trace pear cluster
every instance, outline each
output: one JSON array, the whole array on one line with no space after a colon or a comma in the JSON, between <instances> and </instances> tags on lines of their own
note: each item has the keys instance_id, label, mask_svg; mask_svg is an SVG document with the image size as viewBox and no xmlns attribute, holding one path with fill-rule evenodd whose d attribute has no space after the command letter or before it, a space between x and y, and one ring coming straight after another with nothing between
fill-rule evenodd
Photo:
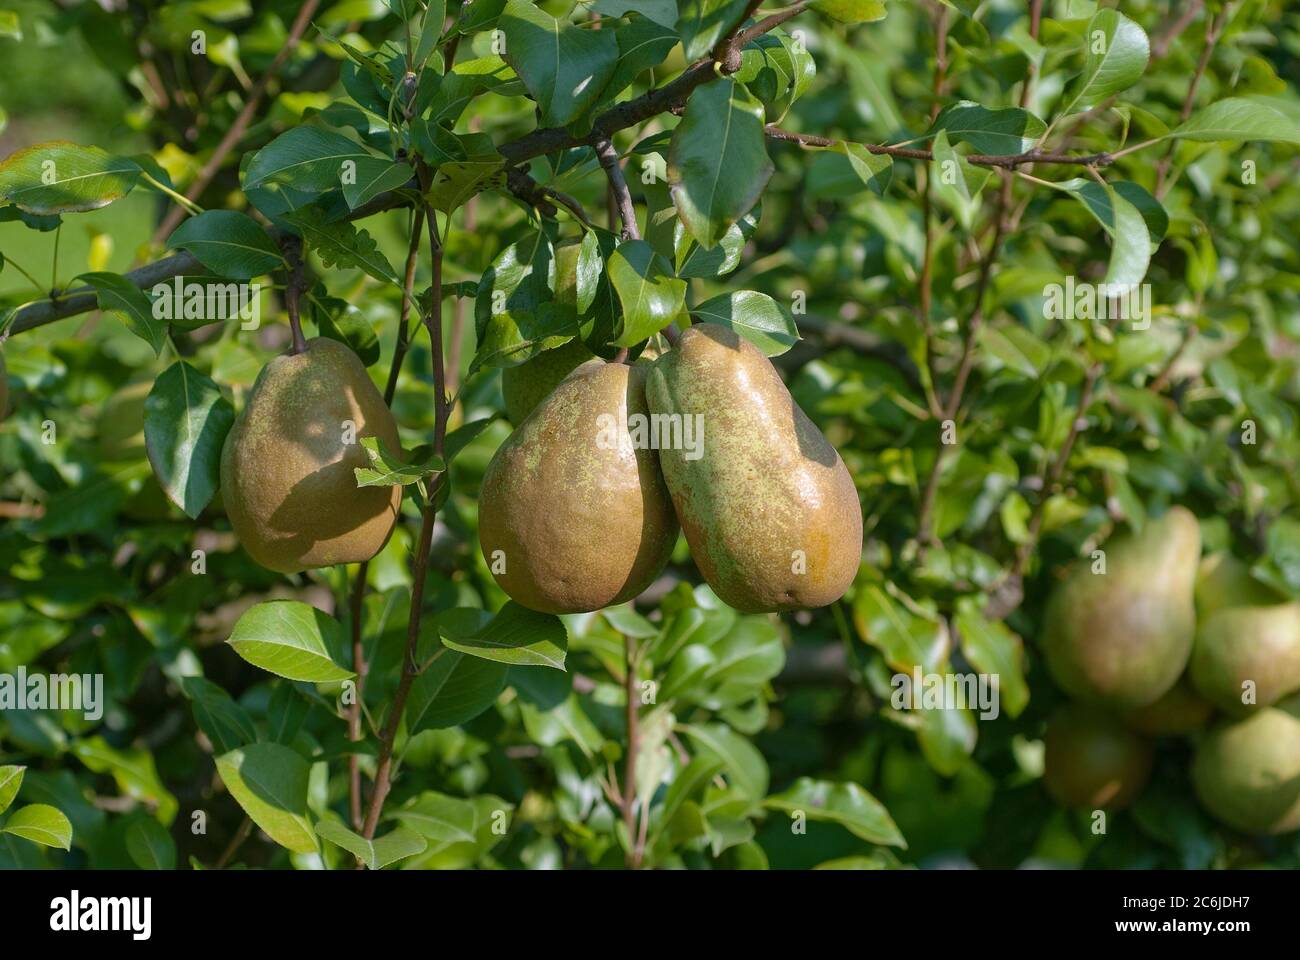
<instances>
[{"instance_id":1,"label":"pear cluster","mask_svg":"<svg viewBox=\"0 0 1300 960\"><path fill-rule=\"evenodd\" d=\"M1067 807L1120 809L1139 796L1150 774L1155 737L1188 737L1195 748L1190 777L1202 806L1220 821L1247 834L1276 834L1300 828L1300 604L1281 602L1229 554L1202 555L1197 519L1184 508L1174 507L1139 533L1107 544L1098 556L1079 561L1053 591L1047 606L1042 647L1050 675L1071 700L1049 719L1045 734L1044 782L1049 792Z\"/></svg>"},{"instance_id":2,"label":"pear cluster","mask_svg":"<svg viewBox=\"0 0 1300 960\"><path fill-rule=\"evenodd\" d=\"M479 503L479 537L484 560L502 589L520 604L547 613L594 611L636 597L659 575L671 555L680 527L703 577L723 601L744 612L770 612L827 605L844 594L857 572L861 557L862 517L854 483L839 454L796 404L770 361L753 345L726 327L704 323L688 327L675 346L653 361L628 364L567 358L578 364L521 421L493 457L484 476Z\"/></svg>"}]
</instances>

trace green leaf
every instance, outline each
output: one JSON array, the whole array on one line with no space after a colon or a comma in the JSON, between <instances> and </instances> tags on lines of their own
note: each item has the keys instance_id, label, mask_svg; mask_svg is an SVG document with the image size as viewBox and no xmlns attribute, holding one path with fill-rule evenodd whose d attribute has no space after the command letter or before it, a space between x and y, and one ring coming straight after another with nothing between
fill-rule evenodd
<instances>
[{"instance_id":1,"label":"green leaf","mask_svg":"<svg viewBox=\"0 0 1300 960\"><path fill-rule=\"evenodd\" d=\"M17 13L7 10L0 10L0 38L10 39L21 41L23 37L20 21Z\"/></svg>"},{"instance_id":2,"label":"green leaf","mask_svg":"<svg viewBox=\"0 0 1300 960\"><path fill-rule=\"evenodd\" d=\"M712 298L692 309L691 316L699 321L720 324L743 336L760 349L768 357L783 354L800 339L792 316L771 297L766 294L755 291L742 290Z\"/></svg>"},{"instance_id":3,"label":"green leaf","mask_svg":"<svg viewBox=\"0 0 1300 960\"><path fill-rule=\"evenodd\" d=\"M368 840L346 828L336 820L323 820L316 824L316 835L353 854L373 870L382 868L400 860L422 853L428 848L428 841L420 834L404 826L400 826L384 836L373 840Z\"/></svg>"},{"instance_id":4,"label":"green leaf","mask_svg":"<svg viewBox=\"0 0 1300 960\"><path fill-rule=\"evenodd\" d=\"M296 751L275 743L255 743L216 757L216 769L227 790L256 825L277 843L296 853L311 853L317 850L315 835L307 815L307 797L310 768L308 762Z\"/></svg>"},{"instance_id":5,"label":"green leaf","mask_svg":"<svg viewBox=\"0 0 1300 960\"><path fill-rule=\"evenodd\" d=\"M640 14L646 19L669 29L675 28L678 18L678 0L597 0L592 5L593 11L609 16L620 17L632 12Z\"/></svg>"},{"instance_id":6,"label":"green leaf","mask_svg":"<svg viewBox=\"0 0 1300 960\"><path fill-rule=\"evenodd\" d=\"M808 819L839 824L867 842L904 848L908 845L884 806L873 796L854 782L834 783L801 777L790 789L780 794L767 798L764 805L791 813L803 813Z\"/></svg>"},{"instance_id":7,"label":"green leaf","mask_svg":"<svg viewBox=\"0 0 1300 960\"><path fill-rule=\"evenodd\" d=\"M571 739L585 757L594 757L604 744L604 737L583 710L576 694L570 694L560 705L544 711L526 702L520 702L520 715L529 739L543 747L551 747Z\"/></svg>"},{"instance_id":8,"label":"green leaf","mask_svg":"<svg viewBox=\"0 0 1300 960\"><path fill-rule=\"evenodd\" d=\"M747 739L723 724L696 725L686 724L681 728L697 749L720 760L731 787L753 802L760 802L767 793L769 782L768 766L760 751Z\"/></svg>"},{"instance_id":9,"label":"green leaf","mask_svg":"<svg viewBox=\"0 0 1300 960\"><path fill-rule=\"evenodd\" d=\"M291 746L304 723L311 706L306 698L300 694L292 683L275 684L266 712L267 735L271 741Z\"/></svg>"},{"instance_id":10,"label":"green leaf","mask_svg":"<svg viewBox=\"0 0 1300 960\"><path fill-rule=\"evenodd\" d=\"M978 153L996 155L1015 155L1031 150L1046 132L1046 124L1034 114L1020 108L990 109L971 101L960 101L945 108L934 121L931 131L946 130L950 143L967 142Z\"/></svg>"},{"instance_id":11,"label":"green leaf","mask_svg":"<svg viewBox=\"0 0 1300 960\"><path fill-rule=\"evenodd\" d=\"M335 619L301 601L274 600L256 604L241 614L227 642L247 662L287 679L318 683L339 681L355 677L354 673L340 665L334 652L343 650L346 640L343 627Z\"/></svg>"},{"instance_id":12,"label":"green leaf","mask_svg":"<svg viewBox=\"0 0 1300 960\"><path fill-rule=\"evenodd\" d=\"M483 366L513 366L566 342L579 332L578 318L573 306L553 302L550 279L555 270L554 252L545 234L538 231L504 249L481 279L475 300L475 316L478 347L469 372L470 376Z\"/></svg>"},{"instance_id":13,"label":"green leaf","mask_svg":"<svg viewBox=\"0 0 1300 960\"><path fill-rule=\"evenodd\" d=\"M962 650L967 660L980 672L997 679L999 702L1013 718L1019 716L1029 701L1029 690L1024 673L1023 641L1000 621L990 621L984 617L978 601L964 596L959 602L955 623L961 638Z\"/></svg>"},{"instance_id":14,"label":"green leaf","mask_svg":"<svg viewBox=\"0 0 1300 960\"><path fill-rule=\"evenodd\" d=\"M861 182L879 196L884 196L892 177L893 160L890 156L873 154L864 145L844 142L830 148L832 153L839 153L846 158L853 173Z\"/></svg>"},{"instance_id":15,"label":"green leaf","mask_svg":"<svg viewBox=\"0 0 1300 960\"><path fill-rule=\"evenodd\" d=\"M412 734L429 729L440 729L465 723L489 708L504 688L508 669L505 664L477 656L469 656L456 650L444 648L438 650L413 682L406 709L407 730Z\"/></svg>"},{"instance_id":16,"label":"green leaf","mask_svg":"<svg viewBox=\"0 0 1300 960\"><path fill-rule=\"evenodd\" d=\"M13 204L29 214L52 215L93 210L103 207L125 196L136 184L141 174L140 166L128 158L112 155L97 147L84 147L65 141L53 141L18 150L0 163L0 199Z\"/></svg>"},{"instance_id":17,"label":"green leaf","mask_svg":"<svg viewBox=\"0 0 1300 960\"><path fill-rule=\"evenodd\" d=\"M714 755L695 757L676 775L665 793L662 808L659 814L661 824L667 825L686 801L704 788L723 767L722 759Z\"/></svg>"},{"instance_id":18,"label":"green leaf","mask_svg":"<svg viewBox=\"0 0 1300 960\"><path fill-rule=\"evenodd\" d=\"M369 468L353 468L358 487L406 485L420 481L427 477L443 472L447 468L443 458L433 454L419 462L407 463L387 449L378 437L364 437L359 440L372 464Z\"/></svg>"},{"instance_id":19,"label":"green leaf","mask_svg":"<svg viewBox=\"0 0 1300 960\"><path fill-rule=\"evenodd\" d=\"M44 804L31 804L15 811L0 830L0 833L7 833L46 846L59 848L66 851L70 850L72 835L72 826L67 817L55 807Z\"/></svg>"},{"instance_id":20,"label":"green leaf","mask_svg":"<svg viewBox=\"0 0 1300 960\"><path fill-rule=\"evenodd\" d=\"M686 283L672 276L668 266L645 240L632 240L620 244L609 258L607 265L608 275L623 308L622 330L613 342L617 346L632 346L653 335L673 321L685 306Z\"/></svg>"},{"instance_id":21,"label":"green leaf","mask_svg":"<svg viewBox=\"0 0 1300 960\"><path fill-rule=\"evenodd\" d=\"M934 194L939 203L951 211L964 229L969 230L978 207L978 191L973 191L966 178L970 169L965 160L957 155L949 144L946 131L940 130L932 145L933 161L932 173Z\"/></svg>"},{"instance_id":22,"label":"green leaf","mask_svg":"<svg viewBox=\"0 0 1300 960\"><path fill-rule=\"evenodd\" d=\"M156 357L160 355L166 340L167 324L153 315L153 304L148 295L121 275L107 272L95 272L81 275L77 277L95 290L98 307L118 317L133 334L148 343Z\"/></svg>"},{"instance_id":23,"label":"green leaf","mask_svg":"<svg viewBox=\"0 0 1300 960\"><path fill-rule=\"evenodd\" d=\"M918 616L888 595L879 585L867 584L860 589L854 601L853 618L862 640L881 651L891 669L910 674L915 666L921 666L924 672L934 672L947 660L948 636L942 622Z\"/></svg>"},{"instance_id":24,"label":"green leaf","mask_svg":"<svg viewBox=\"0 0 1300 960\"><path fill-rule=\"evenodd\" d=\"M1109 285L1135 285L1141 283L1146 274L1152 251L1152 244L1145 220L1137 208L1107 185L1107 190L1115 216L1115 229L1112 235L1112 250L1105 281Z\"/></svg>"},{"instance_id":25,"label":"green leaf","mask_svg":"<svg viewBox=\"0 0 1300 960\"><path fill-rule=\"evenodd\" d=\"M343 193L348 206L354 210L383 193L401 188L411 180L413 173L411 166L407 163L390 161L385 158L368 158L363 164L359 164L354 172L350 172L343 178Z\"/></svg>"},{"instance_id":26,"label":"green leaf","mask_svg":"<svg viewBox=\"0 0 1300 960\"><path fill-rule=\"evenodd\" d=\"M237 211L212 210L186 220L172 233L167 242L167 249L187 249L209 270L218 276L244 280L263 275L283 265L284 261L275 243L260 224L248 215Z\"/></svg>"},{"instance_id":27,"label":"green leaf","mask_svg":"<svg viewBox=\"0 0 1300 960\"><path fill-rule=\"evenodd\" d=\"M125 844L128 854L137 866L146 870L175 870L177 853L175 843L169 832L156 820L151 817L142 817L135 820L126 831Z\"/></svg>"},{"instance_id":28,"label":"green leaf","mask_svg":"<svg viewBox=\"0 0 1300 960\"><path fill-rule=\"evenodd\" d=\"M981 347L1008 368L1030 379L1038 378L1051 359L1051 348L1025 329L1014 325L995 327L985 325L980 330L978 336Z\"/></svg>"},{"instance_id":29,"label":"green leaf","mask_svg":"<svg viewBox=\"0 0 1300 960\"><path fill-rule=\"evenodd\" d=\"M231 698L225 690L201 677L192 676L183 678L181 682L182 691L191 701L196 723L212 743L216 753L224 753L257 740L256 729L251 718L243 708Z\"/></svg>"},{"instance_id":30,"label":"green leaf","mask_svg":"<svg viewBox=\"0 0 1300 960\"><path fill-rule=\"evenodd\" d=\"M1158 245L1163 239L1169 226L1169 215L1160 202L1141 185L1127 181L1119 181L1110 185L1116 193L1138 209L1146 223L1153 245ZM1071 194L1083 204L1109 234L1114 235L1115 224L1110 192L1106 186L1092 179L1076 178L1055 184L1057 189Z\"/></svg>"},{"instance_id":31,"label":"green leaf","mask_svg":"<svg viewBox=\"0 0 1300 960\"><path fill-rule=\"evenodd\" d=\"M616 630L624 635L638 639L645 639L656 636L659 631L657 627L635 611L630 603L623 605L607 608L601 611L601 616Z\"/></svg>"},{"instance_id":32,"label":"green leaf","mask_svg":"<svg viewBox=\"0 0 1300 960\"><path fill-rule=\"evenodd\" d=\"M563 126L578 118L595 104L614 71L619 55L618 44L613 30L589 30L558 20L528 0L511 0L501 15L498 26L505 36L505 57L541 108L540 123L544 126Z\"/></svg>"},{"instance_id":33,"label":"green leaf","mask_svg":"<svg viewBox=\"0 0 1300 960\"><path fill-rule=\"evenodd\" d=\"M351 268L359 269L378 280L400 286L400 281L391 264L377 246L377 242L367 231L358 229L344 221L327 223L323 212L315 208L303 208L285 214L285 219L298 228L305 241L314 249L326 267Z\"/></svg>"},{"instance_id":34,"label":"green leaf","mask_svg":"<svg viewBox=\"0 0 1300 960\"><path fill-rule=\"evenodd\" d=\"M461 161L451 161L438 166L434 172L427 196L435 209L450 214L474 196L484 190L501 188L506 185L507 177L504 160L499 157L491 158L473 158Z\"/></svg>"},{"instance_id":35,"label":"green leaf","mask_svg":"<svg viewBox=\"0 0 1300 960\"><path fill-rule=\"evenodd\" d=\"M688 101L683 120L676 126L671 139L668 160L669 184L675 206L689 232L705 249L718 245L730 227L757 203L774 169L766 153L763 105L732 79L717 80L697 88Z\"/></svg>"},{"instance_id":36,"label":"green leaf","mask_svg":"<svg viewBox=\"0 0 1300 960\"><path fill-rule=\"evenodd\" d=\"M22 783L26 767L17 765L5 765L0 767L0 814L8 809L15 797Z\"/></svg>"},{"instance_id":37,"label":"green leaf","mask_svg":"<svg viewBox=\"0 0 1300 960\"><path fill-rule=\"evenodd\" d=\"M476 809L472 802L432 791L424 791L391 814L393 818L430 840L447 843L473 842L476 834Z\"/></svg>"},{"instance_id":38,"label":"green leaf","mask_svg":"<svg viewBox=\"0 0 1300 960\"><path fill-rule=\"evenodd\" d=\"M679 15L676 26L682 40L684 55L688 61L700 58L712 51L718 42L742 22L748 5L747 0L678 0Z\"/></svg>"},{"instance_id":39,"label":"green leaf","mask_svg":"<svg viewBox=\"0 0 1300 960\"><path fill-rule=\"evenodd\" d=\"M1091 19L1084 34L1085 64L1077 91L1062 115L1073 113L1076 107L1088 109L1107 97L1129 88L1143 75L1149 59L1150 49L1147 34L1137 23L1112 8L1105 8L1098 11Z\"/></svg>"},{"instance_id":40,"label":"green leaf","mask_svg":"<svg viewBox=\"0 0 1300 960\"><path fill-rule=\"evenodd\" d=\"M214 382L184 361L178 360L159 376L145 401L144 428L147 455L155 475L167 496L191 518L197 517L211 499L219 483L219 468L222 446L235 418L233 407Z\"/></svg>"},{"instance_id":41,"label":"green leaf","mask_svg":"<svg viewBox=\"0 0 1300 960\"><path fill-rule=\"evenodd\" d=\"M354 174L358 184L366 184L389 169L392 161L375 155L355 141L339 133L308 125L294 127L277 137L253 155L244 172L244 190L277 183L310 193L319 193L344 186L345 180ZM354 184L354 193L365 188Z\"/></svg>"},{"instance_id":42,"label":"green leaf","mask_svg":"<svg viewBox=\"0 0 1300 960\"><path fill-rule=\"evenodd\" d=\"M618 44L618 58L615 70L603 89L598 106L602 106L612 101L643 72L661 65L678 42L677 34L670 28L644 18L639 18L616 29L615 34Z\"/></svg>"},{"instance_id":43,"label":"green leaf","mask_svg":"<svg viewBox=\"0 0 1300 960\"><path fill-rule=\"evenodd\" d=\"M509 600L496 614L489 623L469 637L459 638L453 635L444 635L442 641L446 647L474 656L514 666L540 666L564 671L567 646L567 633L563 623L557 616L533 611Z\"/></svg>"},{"instance_id":44,"label":"green leaf","mask_svg":"<svg viewBox=\"0 0 1300 960\"><path fill-rule=\"evenodd\" d=\"M885 18L887 9L883 0L813 0L810 6L815 10L835 20L846 23L855 23L875 21Z\"/></svg>"},{"instance_id":45,"label":"green leaf","mask_svg":"<svg viewBox=\"0 0 1300 960\"><path fill-rule=\"evenodd\" d=\"M1167 138L1206 142L1254 140L1300 143L1300 128L1290 117L1265 103L1246 98L1230 98L1216 102L1197 112L1185 122L1167 134Z\"/></svg>"},{"instance_id":46,"label":"green leaf","mask_svg":"<svg viewBox=\"0 0 1300 960\"><path fill-rule=\"evenodd\" d=\"M120 790L130 797L156 805L155 815L164 823L170 823L178 811L178 802L159 777L152 754L143 749L114 748L100 735L74 742L72 753L90 770L111 775Z\"/></svg>"}]
</instances>

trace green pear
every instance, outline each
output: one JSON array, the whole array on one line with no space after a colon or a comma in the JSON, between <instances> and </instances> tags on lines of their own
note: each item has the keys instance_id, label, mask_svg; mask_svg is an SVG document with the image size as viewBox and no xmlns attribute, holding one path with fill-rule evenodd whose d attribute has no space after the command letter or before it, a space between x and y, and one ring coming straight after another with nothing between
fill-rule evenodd
<instances>
[{"instance_id":1,"label":"green pear","mask_svg":"<svg viewBox=\"0 0 1300 960\"><path fill-rule=\"evenodd\" d=\"M1199 744L1192 766L1192 778L1199 801L1217 819L1245 833L1253 835L1283 833L1300 828L1300 706L1293 700L1282 706L1263 708L1244 719L1228 722L1211 731Z\"/></svg>"},{"instance_id":2,"label":"green pear","mask_svg":"<svg viewBox=\"0 0 1300 960\"><path fill-rule=\"evenodd\" d=\"M827 605L845 594L861 562L862 514L853 480L836 450L796 404L771 362L750 342L724 326L700 322L683 332L678 343L653 363L647 383L647 402L660 427L659 460L679 519L700 572L719 597L742 612L765 612ZM671 442L664 443L665 425L672 425Z\"/></svg>"},{"instance_id":3,"label":"green pear","mask_svg":"<svg viewBox=\"0 0 1300 960\"><path fill-rule=\"evenodd\" d=\"M479 504L479 534L482 553L499 586L519 604L545 613L591 612L639 596L666 564L677 539L678 525L652 449L635 443L628 424L646 416L645 368L595 359L576 367L498 448L484 475Z\"/></svg>"},{"instance_id":4,"label":"green pear","mask_svg":"<svg viewBox=\"0 0 1300 960\"><path fill-rule=\"evenodd\" d=\"M1229 552L1220 552L1206 555L1200 563L1195 591L1195 600L1198 618L1203 621L1216 611L1225 607L1264 605L1281 602L1284 598L1251 576L1249 567Z\"/></svg>"},{"instance_id":5,"label":"green pear","mask_svg":"<svg viewBox=\"0 0 1300 960\"><path fill-rule=\"evenodd\" d=\"M507 416L511 424L517 426L580 364L592 359L594 355L579 338L575 338L561 346L544 352L519 365L506 368L502 371L502 390Z\"/></svg>"},{"instance_id":6,"label":"green pear","mask_svg":"<svg viewBox=\"0 0 1300 960\"><path fill-rule=\"evenodd\" d=\"M1131 803L1145 787L1151 771L1153 751L1150 743L1130 731L1117 719L1098 709L1081 704L1067 704L1055 712L1048 722L1044 738L1044 784L1051 795L1065 807L1092 809L1119 809Z\"/></svg>"},{"instance_id":7,"label":"green pear","mask_svg":"<svg viewBox=\"0 0 1300 960\"><path fill-rule=\"evenodd\" d=\"M1259 606L1241 606L1220 609L1201 622L1196 634L1189 668L1191 678L1199 692L1225 712L1236 715L1273 704L1300 689L1300 603L1293 602Z\"/></svg>"},{"instance_id":8,"label":"green pear","mask_svg":"<svg viewBox=\"0 0 1300 960\"><path fill-rule=\"evenodd\" d=\"M1168 691L1153 703L1124 713L1122 719L1131 730L1150 736L1178 736L1190 734L1203 728L1213 715L1213 705L1193 691L1185 675Z\"/></svg>"},{"instance_id":9,"label":"green pear","mask_svg":"<svg viewBox=\"0 0 1300 960\"><path fill-rule=\"evenodd\" d=\"M1173 686L1188 664L1195 624L1193 593L1200 550L1199 528L1195 517L1183 507L1173 507L1161 518L1149 521L1139 535L1120 538L1106 544L1104 574L1096 561L1080 561L1054 589L1045 614L1044 652L1048 669L1059 687L1077 700L1124 710L1153 704Z\"/></svg>"},{"instance_id":10,"label":"green pear","mask_svg":"<svg viewBox=\"0 0 1300 960\"><path fill-rule=\"evenodd\" d=\"M400 506L401 486L358 487L353 469L370 465L359 439L376 436L393 455L401 455L397 424L359 358L348 346L322 337L309 341L305 352L275 357L260 373L224 444L220 468L220 484L226 511L243 546L256 562L271 570L286 572L367 560L379 552L392 532Z\"/></svg>"}]
</instances>

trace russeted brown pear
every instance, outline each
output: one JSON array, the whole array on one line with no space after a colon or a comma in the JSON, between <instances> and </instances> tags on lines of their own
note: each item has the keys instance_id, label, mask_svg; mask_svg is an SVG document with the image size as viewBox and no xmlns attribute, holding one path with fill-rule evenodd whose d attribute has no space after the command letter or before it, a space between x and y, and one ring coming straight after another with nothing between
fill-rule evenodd
<instances>
[{"instance_id":1,"label":"russeted brown pear","mask_svg":"<svg viewBox=\"0 0 1300 960\"><path fill-rule=\"evenodd\" d=\"M1199 527L1194 516L1184 508L1174 506L1161 518L1149 521L1139 535L1119 538L1105 544L1105 573L1090 560L1081 561L1054 589L1045 614L1044 652L1049 671L1059 687L1077 700L1115 708L1131 709L1152 704L1173 686L1188 664L1195 624L1193 593L1200 551Z\"/></svg>"},{"instance_id":2,"label":"russeted brown pear","mask_svg":"<svg viewBox=\"0 0 1300 960\"><path fill-rule=\"evenodd\" d=\"M1247 834L1278 834L1300 828L1300 703L1293 698L1276 707L1263 708L1244 719L1225 723L1210 732L1199 744L1192 767L1192 778L1199 801L1217 819Z\"/></svg>"},{"instance_id":3,"label":"russeted brown pear","mask_svg":"<svg viewBox=\"0 0 1300 960\"><path fill-rule=\"evenodd\" d=\"M770 612L827 605L843 595L859 569L862 544L862 514L854 483L838 452L796 404L771 362L754 345L724 326L700 322L683 331L677 344L654 362L647 383L647 403L659 423L660 463L679 519L699 570L721 600L744 612ZM664 424L682 428L665 445Z\"/></svg>"},{"instance_id":4,"label":"russeted brown pear","mask_svg":"<svg viewBox=\"0 0 1300 960\"><path fill-rule=\"evenodd\" d=\"M1300 603L1291 602L1259 606L1223 607L1201 622L1196 633L1189 669L1192 680L1198 690L1223 711L1236 715L1273 704L1300 689Z\"/></svg>"},{"instance_id":5,"label":"russeted brown pear","mask_svg":"<svg viewBox=\"0 0 1300 960\"><path fill-rule=\"evenodd\" d=\"M1100 710L1080 704L1066 704L1049 719L1044 738L1044 783L1049 792L1065 807L1119 809L1131 803L1145 786L1151 770L1153 749L1149 743L1133 733L1115 718Z\"/></svg>"},{"instance_id":6,"label":"russeted brown pear","mask_svg":"<svg viewBox=\"0 0 1300 960\"><path fill-rule=\"evenodd\" d=\"M276 357L262 370L221 451L220 483L226 511L244 548L257 563L274 571L288 572L370 559L383 547L393 529L400 505L401 486L358 487L353 469L370 465L359 439L376 436L393 455L401 454L396 422L355 352L337 341L321 338L309 341L304 352Z\"/></svg>"},{"instance_id":7,"label":"russeted brown pear","mask_svg":"<svg viewBox=\"0 0 1300 960\"><path fill-rule=\"evenodd\" d=\"M644 394L645 368L595 359L576 367L497 449L484 475L479 504L479 534L482 553L499 586L516 602L543 613L589 612L639 596L665 566L677 539L678 525L652 449L634 444L629 424L647 415Z\"/></svg>"}]
</instances>

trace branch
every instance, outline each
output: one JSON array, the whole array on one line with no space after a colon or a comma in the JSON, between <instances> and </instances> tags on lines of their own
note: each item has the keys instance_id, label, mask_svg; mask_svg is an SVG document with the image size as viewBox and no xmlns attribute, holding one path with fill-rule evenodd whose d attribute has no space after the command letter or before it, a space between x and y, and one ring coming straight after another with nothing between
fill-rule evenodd
<instances>
[{"instance_id":1,"label":"branch","mask_svg":"<svg viewBox=\"0 0 1300 960\"><path fill-rule=\"evenodd\" d=\"M211 182L231 151L239 143L250 124L270 83L299 42L319 4L319 0L307 0L301 6L284 43L267 70L252 88L243 108L185 194L188 200L196 200ZM172 207L154 232L150 245L159 245L174 231L186 214L180 207Z\"/></svg>"},{"instance_id":2,"label":"branch","mask_svg":"<svg viewBox=\"0 0 1300 960\"><path fill-rule=\"evenodd\" d=\"M623 173L618 152L609 138L603 138L594 143L596 153L602 167L606 173L622 226L621 236L624 241L641 239L634 206L628 185Z\"/></svg>"},{"instance_id":3,"label":"branch","mask_svg":"<svg viewBox=\"0 0 1300 960\"><path fill-rule=\"evenodd\" d=\"M1086 166L1108 166L1117 158L1109 152L1104 152L1085 155L1075 155L1031 150L1019 154L1001 155L971 154L965 158L969 164L993 168L1014 169L1020 166L1038 163ZM811 134L798 133L770 124L765 127L765 132L769 138L814 147L832 147L848 141ZM933 157L932 150L880 144L861 144L869 153L899 158L932 161Z\"/></svg>"},{"instance_id":4,"label":"branch","mask_svg":"<svg viewBox=\"0 0 1300 960\"><path fill-rule=\"evenodd\" d=\"M1205 44L1190 82L1180 112L1180 122L1186 122L1192 113L1195 97L1201 80L1206 71L1218 40L1227 21L1232 12L1233 4L1228 2L1219 13L1207 24ZM1162 199L1167 190L1166 179L1176 146L1176 141L1171 140L1164 156L1158 164L1154 193L1158 199Z\"/></svg>"}]
</instances>

